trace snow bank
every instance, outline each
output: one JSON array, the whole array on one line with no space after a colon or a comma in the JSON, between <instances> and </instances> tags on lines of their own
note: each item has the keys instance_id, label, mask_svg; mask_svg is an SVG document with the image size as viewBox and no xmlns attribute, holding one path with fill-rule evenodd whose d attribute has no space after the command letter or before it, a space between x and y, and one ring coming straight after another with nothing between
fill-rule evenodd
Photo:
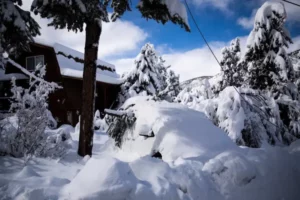
<instances>
[{"instance_id":1,"label":"snow bank","mask_svg":"<svg viewBox=\"0 0 300 200\"><path fill-rule=\"evenodd\" d=\"M237 148L235 144L227 137L222 130L213 125L211 121L202 113L192 110L178 104L174 104L166 102L156 102L149 97L133 97L126 101L122 107L131 110L135 114L136 120L133 130L128 130L125 134L122 144L122 151L129 151L127 152L141 155L139 156L151 155L157 152L161 153L164 160L174 160L180 157L184 158L193 157L204 157L212 156L224 151ZM153 132L154 137L150 137Z\"/></svg>"},{"instance_id":2,"label":"snow bank","mask_svg":"<svg viewBox=\"0 0 300 200\"><path fill-rule=\"evenodd\" d=\"M87 197L91 199L98 199L98 197L105 199L117 200L120 199L125 198L131 193L134 188L137 181L136 177L133 174L127 163L122 162L110 157L103 156L97 159L91 158L85 166L65 189L63 193L66 198L71 199L83 199Z\"/></svg>"},{"instance_id":3,"label":"snow bank","mask_svg":"<svg viewBox=\"0 0 300 200\"><path fill-rule=\"evenodd\" d=\"M57 129L50 129L47 127L41 136L38 139L34 134L33 141L27 141L23 139L16 140L16 136L20 137L18 119L15 115L4 119L0 121L1 130L0 133L0 155L14 155L15 151L13 144L20 148L25 148L25 141L33 145L36 141L40 142L39 146L35 152L29 155L25 154L27 152L20 152L26 156L31 156L48 157L57 158L62 156L69 151L72 146L73 141L72 140L70 133L72 131L69 126L65 125L60 127ZM32 137L27 135L27 140ZM18 143L15 142L18 141Z\"/></svg>"}]
</instances>

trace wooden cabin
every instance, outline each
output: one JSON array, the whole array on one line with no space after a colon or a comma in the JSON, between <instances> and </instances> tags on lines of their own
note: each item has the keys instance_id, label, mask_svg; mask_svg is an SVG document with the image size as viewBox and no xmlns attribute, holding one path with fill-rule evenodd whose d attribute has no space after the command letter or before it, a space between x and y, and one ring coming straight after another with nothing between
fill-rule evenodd
<instances>
[{"instance_id":1,"label":"wooden cabin","mask_svg":"<svg viewBox=\"0 0 300 200\"><path fill-rule=\"evenodd\" d=\"M75 58L83 59L83 54L75 50L59 44L48 45L36 43L31 43L31 52L25 52L16 59L17 63L24 67L29 71L34 71L37 64L41 63L46 66L46 74L44 78L46 81L55 82L63 88L57 90L49 96L49 109L59 125L64 124L70 124L74 126L78 123L81 109L83 65L82 63L76 62L72 58L68 58L68 54ZM114 65L108 63L97 59L96 91L95 110L99 110L103 118L105 108L111 108L114 104L120 88L121 81L117 73L116 73ZM0 110L3 112L8 112L10 105L10 96L11 78L16 77L17 84L27 88L30 79L18 69L12 65L8 65L5 70L0 70Z\"/></svg>"}]
</instances>

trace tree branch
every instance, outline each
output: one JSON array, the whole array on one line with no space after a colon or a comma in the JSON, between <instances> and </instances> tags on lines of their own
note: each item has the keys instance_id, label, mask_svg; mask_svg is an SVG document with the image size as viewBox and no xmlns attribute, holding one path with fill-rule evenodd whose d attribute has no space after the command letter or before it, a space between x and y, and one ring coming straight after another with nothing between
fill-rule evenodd
<instances>
[{"instance_id":1,"label":"tree branch","mask_svg":"<svg viewBox=\"0 0 300 200\"><path fill-rule=\"evenodd\" d=\"M14 61L12 59L8 58L8 62L22 71L23 73L36 80L49 85L53 87L58 89L62 89L62 87L58 85L58 84L54 82L50 82L46 81L43 79L38 77L32 73L27 70L23 67Z\"/></svg>"}]
</instances>

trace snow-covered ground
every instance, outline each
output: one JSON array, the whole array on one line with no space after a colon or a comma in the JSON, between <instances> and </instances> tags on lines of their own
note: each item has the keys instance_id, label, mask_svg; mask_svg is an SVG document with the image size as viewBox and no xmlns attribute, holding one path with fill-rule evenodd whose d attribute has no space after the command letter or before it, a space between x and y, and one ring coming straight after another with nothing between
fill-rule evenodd
<instances>
[{"instance_id":1,"label":"snow-covered ground","mask_svg":"<svg viewBox=\"0 0 300 200\"><path fill-rule=\"evenodd\" d=\"M139 200L168 199L172 200L181 199L211 199L247 199L295 200L300 198L300 139L288 147L276 147L268 146L258 149L239 147L229 138L225 132L214 126L210 120L202 113L174 103L156 102L146 97L135 97L127 101L124 106L129 106L137 118L134 128L126 133L121 150L114 146L114 141L104 133L99 131L95 132L94 141L94 154L92 158L80 158L76 153L79 134L77 129L67 126L61 127L70 133L73 141L71 150L61 158L56 160L40 158L32 158L25 166L23 160L6 156L0 158L0 199L70 199ZM161 152L162 159L150 157L155 152ZM150 132L154 133L155 137L146 137Z\"/></svg>"}]
</instances>

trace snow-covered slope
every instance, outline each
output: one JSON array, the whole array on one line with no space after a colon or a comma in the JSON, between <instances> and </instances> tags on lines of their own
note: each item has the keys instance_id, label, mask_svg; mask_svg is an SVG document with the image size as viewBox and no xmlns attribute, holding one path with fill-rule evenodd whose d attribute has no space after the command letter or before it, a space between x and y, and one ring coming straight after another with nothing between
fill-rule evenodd
<instances>
[{"instance_id":1,"label":"snow-covered slope","mask_svg":"<svg viewBox=\"0 0 300 200\"><path fill-rule=\"evenodd\" d=\"M199 85L197 84L203 80L212 78L212 76L201 76L199 77L193 78L182 82L180 85L182 89L186 88L187 87L193 87L197 85Z\"/></svg>"}]
</instances>

